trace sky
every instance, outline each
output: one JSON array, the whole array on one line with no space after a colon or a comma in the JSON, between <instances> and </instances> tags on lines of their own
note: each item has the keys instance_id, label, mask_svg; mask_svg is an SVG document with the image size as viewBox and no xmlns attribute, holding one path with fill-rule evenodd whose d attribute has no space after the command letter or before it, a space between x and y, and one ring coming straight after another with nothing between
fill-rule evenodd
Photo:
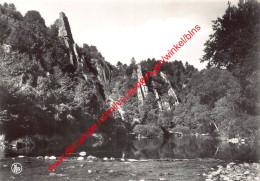
<instances>
[{"instance_id":1,"label":"sky","mask_svg":"<svg viewBox=\"0 0 260 181\"><path fill-rule=\"evenodd\" d=\"M174 56L170 61L176 60L180 60L184 63L187 62L200 70L206 67L206 62L200 64L200 59L203 55L204 43L209 39L209 35L213 33L212 28L212 20L216 20L218 17L222 17L227 7L228 0L126 0L0 0L1 5L5 2L10 3L14 3L16 7L23 15L29 10L37 10L45 20L47 26L53 24L55 20L59 18L59 12L64 12L69 20L74 40L80 47L84 43L96 46L99 51L108 62L115 65L119 60L123 63L129 64L133 56L137 62L150 58L154 58L158 60L170 50L173 46L179 42L181 37L198 24L201 28ZM229 0L232 5L237 5L238 0Z\"/></svg>"}]
</instances>

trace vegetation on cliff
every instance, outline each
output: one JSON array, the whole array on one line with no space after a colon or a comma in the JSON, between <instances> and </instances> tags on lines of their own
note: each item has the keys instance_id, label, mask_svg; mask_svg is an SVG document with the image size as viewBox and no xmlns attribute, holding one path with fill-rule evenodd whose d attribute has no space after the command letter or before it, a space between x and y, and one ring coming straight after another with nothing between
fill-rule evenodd
<instances>
[{"instance_id":1,"label":"vegetation on cliff","mask_svg":"<svg viewBox=\"0 0 260 181\"><path fill-rule=\"evenodd\" d=\"M86 45L83 48L77 47L79 54L88 65L84 67L77 67L71 63L71 51L70 47L66 46L66 40L62 37L58 36L59 20L49 27L46 27L44 20L37 11L28 11L24 17L17 11L14 4L5 4L0 6L0 14L1 32L0 65L0 70L1 78L0 82L1 114L1 132L9 139L13 139L27 135L43 134L44 135L70 135L74 133L85 131L96 119L104 109L105 103L104 91L96 75L97 74L93 69L94 61L104 61L102 56L95 47Z\"/></svg>"},{"instance_id":2,"label":"vegetation on cliff","mask_svg":"<svg viewBox=\"0 0 260 181\"><path fill-rule=\"evenodd\" d=\"M116 66L107 63L95 47L85 44L80 48L73 40L67 17L62 13L52 26L48 27L38 11L29 11L23 16L16 9L14 5L6 3L0 6L0 78L0 130L9 140L30 135L69 135L84 132L102 113L112 102L120 97L135 84L139 76L146 72L158 62L154 59L143 60L138 65L133 57L129 66L119 61ZM209 63L207 69L199 71L187 63L183 65L181 61L166 62L158 72L159 73L148 80L142 88L131 97L113 117L108 119L99 130L111 136L133 131L137 134L150 137L162 135L162 128L169 130L187 133L207 133L224 137L254 137L259 130L259 98L257 92L260 80L258 62L259 55L260 3L254 0L248 1L240 1L236 7L229 4L224 16L213 22L213 33L205 44L205 54L201 60Z\"/></svg>"}]
</instances>

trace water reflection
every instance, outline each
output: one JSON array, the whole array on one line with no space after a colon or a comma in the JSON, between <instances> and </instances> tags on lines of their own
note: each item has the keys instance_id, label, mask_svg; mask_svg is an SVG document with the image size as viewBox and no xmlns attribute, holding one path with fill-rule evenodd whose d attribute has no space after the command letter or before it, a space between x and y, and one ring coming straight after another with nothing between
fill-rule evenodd
<instances>
[{"instance_id":1,"label":"water reflection","mask_svg":"<svg viewBox=\"0 0 260 181\"><path fill-rule=\"evenodd\" d=\"M143 139L139 140L135 139L113 140L100 145L95 147L91 144L87 142L83 145L82 143L71 156L78 156L79 151L86 151L88 155L92 155L98 157L110 157L119 158L126 157L124 158L147 159L155 159L168 158L181 159L204 158L213 158L225 160L258 161L259 155L259 146L255 145L251 146L246 144L243 145L233 144L225 142L220 142L210 137L192 137L178 137L165 140L163 138L153 139ZM11 157L20 155L33 156L39 156L54 155L58 156L64 153L65 148L71 144L67 142L66 143L60 144L50 147L46 147L42 148L38 147L33 147L21 149L7 149L0 153L0 157Z\"/></svg>"}]
</instances>

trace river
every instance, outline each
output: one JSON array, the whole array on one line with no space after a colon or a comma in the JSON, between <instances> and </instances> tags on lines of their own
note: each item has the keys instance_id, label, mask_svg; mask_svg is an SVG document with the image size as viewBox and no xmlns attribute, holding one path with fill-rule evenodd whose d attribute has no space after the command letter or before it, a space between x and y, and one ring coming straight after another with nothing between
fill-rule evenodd
<instances>
[{"instance_id":1,"label":"river","mask_svg":"<svg viewBox=\"0 0 260 181\"><path fill-rule=\"evenodd\" d=\"M236 144L225 142L221 142L213 138L204 136L185 136L172 138L165 140L163 138L149 139L143 139L111 140L101 144L97 143L90 144L86 143L82 144L72 153L68 159L60 164L54 172L51 172L47 169L54 160L47 160L38 156L59 156L64 153L65 148L71 145L68 142L60 143L51 147L34 147L19 149L8 149L0 150L0 180L70 180L68 179L77 180L204 180L203 174L218 165L224 165L230 162L258 162L259 154L259 146L256 144ZM90 162L85 159L80 161L76 160L82 150L86 152L86 157L90 155L100 158L93 162ZM11 165L15 162L21 163L23 167L23 171L19 174L15 174L11 172ZM26 156L22 158L18 158L19 155ZM104 159L106 157L109 159Z\"/></svg>"}]
</instances>

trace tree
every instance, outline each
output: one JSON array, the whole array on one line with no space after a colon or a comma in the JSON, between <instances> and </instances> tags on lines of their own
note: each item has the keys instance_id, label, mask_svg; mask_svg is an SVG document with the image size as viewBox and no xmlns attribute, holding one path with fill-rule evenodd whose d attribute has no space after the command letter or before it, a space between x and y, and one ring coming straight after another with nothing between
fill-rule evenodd
<instances>
[{"instance_id":1,"label":"tree","mask_svg":"<svg viewBox=\"0 0 260 181\"><path fill-rule=\"evenodd\" d=\"M118 61L116 65L119 70L123 64L119 61Z\"/></svg>"},{"instance_id":2,"label":"tree","mask_svg":"<svg viewBox=\"0 0 260 181\"><path fill-rule=\"evenodd\" d=\"M38 23L42 25L45 25L45 21L41 16L39 12L34 10L30 10L32 11L29 11L25 14L24 19L26 22L31 23Z\"/></svg>"},{"instance_id":3,"label":"tree","mask_svg":"<svg viewBox=\"0 0 260 181\"><path fill-rule=\"evenodd\" d=\"M3 7L0 3L0 15L6 15L14 20L20 20L20 22L23 18L23 17L20 12L16 11L16 8L14 4L12 3L9 4L5 3L4 2Z\"/></svg>"},{"instance_id":4,"label":"tree","mask_svg":"<svg viewBox=\"0 0 260 181\"><path fill-rule=\"evenodd\" d=\"M141 116L142 123L152 123L157 124L158 122L158 118L159 110L157 105L157 101L154 94L150 92L149 92L143 102L143 106L141 114L140 112Z\"/></svg>"},{"instance_id":5,"label":"tree","mask_svg":"<svg viewBox=\"0 0 260 181\"><path fill-rule=\"evenodd\" d=\"M2 5L6 8L8 8L8 4L6 2Z\"/></svg>"},{"instance_id":6,"label":"tree","mask_svg":"<svg viewBox=\"0 0 260 181\"><path fill-rule=\"evenodd\" d=\"M222 137L226 137L229 135L225 133L230 130L235 123L240 111L239 106L240 99L241 93L241 86L239 80L230 73L229 71L216 68L212 68L207 70L203 70L193 76L186 88L187 93L184 100L182 104L178 105L175 110L173 119L175 124L184 126L188 127L195 132L204 133L214 133L212 127L220 131Z\"/></svg>"},{"instance_id":7,"label":"tree","mask_svg":"<svg viewBox=\"0 0 260 181\"><path fill-rule=\"evenodd\" d=\"M201 60L202 62L207 61L209 67L215 66L220 67L225 67L231 70L238 69L242 66L247 70L239 70L238 74L242 74L244 73L249 74L257 68L257 64L259 53L259 46L260 38L259 34L260 28L260 3L256 0L240 0L237 7L235 6L231 6L230 2L228 3L228 7L223 17L213 21L213 27L214 33L210 35L210 39L206 41L204 49L205 53Z\"/></svg>"},{"instance_id":8,"label":"tree","mask_svg":"<svg viewBox=\"0 0 260 181\"><path fill-rule=\"evenodd\" d=\"M241 108L248 113L254 115L258 115L260 110L259 103L258 90L256 87L260 79L258 62L260 54L259 48L260 36L260 3L256 0L240 0L237 6L232 6L228 2L228 7L223 17L213 21L213 27L214 33L210 37L205 44L204 55L201 60L202 62L207 61L210 68L214 66L222 68L226 68L235 76L240 80L242 87L241 104Z\"/></svg>"},{"instance_id":9,"label":"tree","mask_svg":"<svg viewBox=\"0 0 260 181\"><path fill-rule=\"evenodd\" d=\"M136 63L136 61L134 57L132 57L131 62L131 64L135 65Z\"/></svg>"},{"instance_id":10,"label":"tree","mask_svg":"<svg viewBox=\"0 0 260 181\"><path fill-rule=\"evenodd\" d=\"M9 8L15 11L16 11L16 8L14 4L12 3L10 3L9 6Z\"/></svg>"}]
</instances>

